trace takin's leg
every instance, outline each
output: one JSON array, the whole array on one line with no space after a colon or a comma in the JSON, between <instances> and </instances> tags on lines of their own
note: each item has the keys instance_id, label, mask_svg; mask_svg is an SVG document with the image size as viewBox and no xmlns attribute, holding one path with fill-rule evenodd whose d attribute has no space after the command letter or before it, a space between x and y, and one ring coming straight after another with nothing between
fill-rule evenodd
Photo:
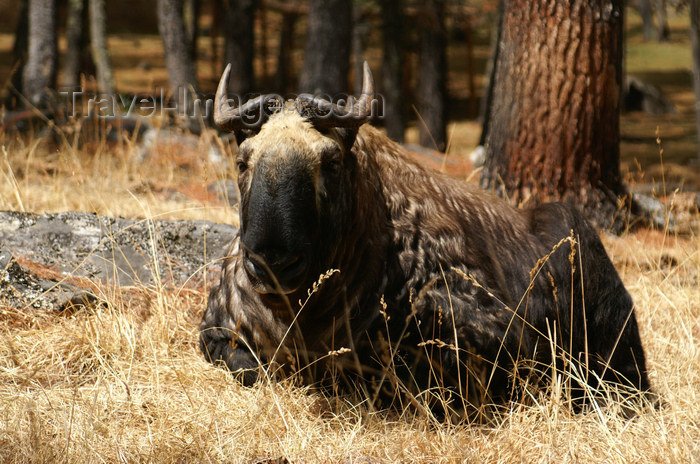
<instances>
[{"instance_id":1,"label":"takin's leg","mask_svg":"<svg viewBox=\"0 0 700 464\"><path fill-rule=\"evenodd\" d=\"M643 347L640 338L632 301L595 230L586 222L582 215L568 205L554 203L542 205L532 211L531 221L532 229L547 250L551 250L554 245L573 231L578 244L574 258L575 272L572 283L569 246L564 247L553 256L553 268L557 274L556 280L574 299L561 307L559 314L547 316L562 323L564 343L568 345L568 338L572 335L572 345L568 350L575 359L584 359L587 350L589 370L596 376L590 375L588 380L589 386L596 387L595 376L601 377L605 381L645 392L650 390ZM573 308L574 322L570 321L569 313Z\"/></svg>"},{"instance_id":2,"label":"takin's leg","mask_svg":"<svg viewBox=\"0 0 700 464\"><path fill-rule=\"evenodd\" d=\"M603 380L617 383L643 391L650 390L647 373L645 356L641 341L632 299L609 258L596 232L586 223L582 221L579 234L581 245L581 255L588 326L592 329L589 336L589 342L593 352L599 355L596 371L602 375Z\"/></svg>"},{"instance_id":3,"label":"takin's leg","mask_svg":"<svg viewBox=\"0 0 700 464\"><path fill-rule=\"evenodd\" d=\"M206 359L214 364L223 363L246 386L251 386L257 380L259 363L249 349L242 343L236 343L237 336L233 322L227 310L221 287L217 285L212 290L209 297L208 304L200 324L200 348Z\"/></svg>"}]
</instances>

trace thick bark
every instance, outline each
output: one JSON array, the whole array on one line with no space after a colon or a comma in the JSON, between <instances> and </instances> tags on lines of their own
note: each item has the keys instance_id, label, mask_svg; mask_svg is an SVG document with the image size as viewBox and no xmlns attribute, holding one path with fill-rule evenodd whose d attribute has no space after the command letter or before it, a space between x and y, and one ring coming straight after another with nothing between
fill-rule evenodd
<instances>
[{"instance_id":1,"label":"thick bark","mask_svg":"<svg viewBox=\"0 0 700 464\"><path fill-rule=\"evenodd\" d=\"M114 93L114 83L111 62L107 44L106 31L106 23L105 0L89 0L90 31L92 54L96 69L97 86L99 91L110 95Z\"/></svg>"},{"instance_id":2,"label":"thick bark","mask_svg":"<svg viewBox=\"0 0 700 464\"><path fill-rule=\"evenodd\" d=\"M693 60L693 80L696 104L695 102L696 125L698 140L698 160L700 160L700 0L690 0L691 32L691 37Z\"/></svg>"},{"instance_id":3,"label":"thick bark","mask_svg":"<svg viewBox=\"0 0 700 464\"><path fill-rule=\"evenodd\" d=\"M387 135L392 139L403 144L406 124L405 105L405 100L403 92L403 69L404 65L403 44L403 35L404 19L402 11L403 0L382 0L381 4L382 12L383 48L383 77L381 90L383 97L385 124Z\"/></svg>"},{"instance_id":4,"label":"thick bark","mask_svg":"<svg viewBox=\"0 0 700 464\"><path fill-rule=\"evenodd\" d=\"M197 91L196 68L189 52L190 48L183 15L183 0L157 0L159 30L163 44L166 63L169 79L171 96L176 100L181 110L187 106L189 111L189 102L191 102L191 90Z\"/></svg>"},{"instance_id":5,"label":"thick bark","mask_svg":"<svg viewBox=\"0 0 700 464\"><path fill-rule=\"evenodd\" d=\"M619 172L619 106L621 82L623 5L621 0L528 0L505 0L498 57L494 75L492 104L485 141L486 161L481 179L483 186L495 189L518 203L534 203L552 200L568 201L580 206L598 226L610 226L618 210L618 198L627 195Z\"/></svg>"},{"instance_id":6,"label":"thick bark","mask_svg":"<svg viewBox=\"0 0 700 464\"><path fill-rule=\"evenodd\" d=\"M417 90L417 108L420 120L419 125L419 143L424 146L430 147L440 151L445 150L447 141L446 128L446 33L444 21L444 14L445 4L444 0L427 0L423 5L423 9L417 18L420 31L419 58Z\"/></svg>"},{"instance_id":7,"label":"thick bark","mask_svg":"<svg viewBox=\"0 0 700 464\"><path fill-rule=\"evenodd\" d=\"M42 106L46 104L49 91L55 88L57 55L56 24L56 7L55 0L29 0L29 35L27 61L23 71L23 92L33 104Z\"/></svg>"},{"instance_id":8,"label":"thick bark","mask_svg":"<svg viewBox=\"0 0 700 464\"><path fill-rule=\"evenodd\" d=\"M352 24L352 2L345 0L309 0L308 28L306 40L304 61L301 73L299 87L302 92L323 93L334 95L348 91L348 78Z\"/></svg>"},{"instance_id":9,"label":"thick bark","mask_svg":"<svg viewBox=\"0 0 700 464\"><path fill-rule=\"evenodd\" d=\"M254 70L253 66L254 46L254 18L257 1L252 0L223 0L223 21L222 28L225 39L224 64L232 63L232 70L228 88L230 92L242 96L252 91L254 83Z\"/></svg>"}]
</instances>

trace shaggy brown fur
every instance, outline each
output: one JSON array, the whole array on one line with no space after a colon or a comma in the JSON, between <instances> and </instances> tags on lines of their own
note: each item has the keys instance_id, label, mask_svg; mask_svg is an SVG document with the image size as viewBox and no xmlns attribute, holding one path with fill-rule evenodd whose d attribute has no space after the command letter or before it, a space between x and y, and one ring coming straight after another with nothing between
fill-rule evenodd
<instances>
[{"instance_id":1,"label":"shaggy brown fur","mask_svg":"<svg viewBox=\"0 0 700 464\"><path fill-rule=\"evenodd\" d=\"M211 362L223 362L233 371L243 370L242 380L249 385L258 377L259 365L299 371L309 383L336 374L375 399L383 391L407 393L409 398L431 399L452 392L476 404L511 398L513 387L551 372L551 368L580 372L581 383L596 388L599 378L644 391L649 389L644 356L631 300L596 233L573 207L551 203L521 211L475 186L425 169L411 160L405 150L368 125L356 132L333 128L321 133L296 113L283 111L272 116L259 133L240 146L241 231L229 250L219 285L212 289L201 325L201 349ZM259 267L285 259L292 264L294 277L278 282ZM309 298L307 292L320 275L335 269ZM246 264L245 250L258 265ZM298 266L296 254L304 257Z\"/></svg>"}]
</instances>

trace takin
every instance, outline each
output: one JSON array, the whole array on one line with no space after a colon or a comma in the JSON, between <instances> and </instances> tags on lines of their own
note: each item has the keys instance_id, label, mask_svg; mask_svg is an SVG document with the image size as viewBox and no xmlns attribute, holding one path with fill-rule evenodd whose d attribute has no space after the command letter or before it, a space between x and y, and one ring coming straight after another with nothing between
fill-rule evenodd
<instances>
[{"instance_id":1,"label":"takin","mask_svg":"<svg viewBox=\"0 0 700 464\"><path fill-rule=\"evenodd\" d=\"M262 376L294 374L310 385L342 385L384 406L397 398L432 407L470 405L500 404L523 396L523 386L544 387L555 376L567 379L579 406L604 384L616 384L625 396L650 393L644 354L632 301L593 227L570 205L552 203L520 210L474 185L426 169L412 160L406 149L366 124L376 107L371 72L365 62L362 96L343 105L302 94L292 103L264 95L234 108L225 95L231 65L223 73L215 99L215 121L222 130L234 131L240 144L236 159L240 194L240 230L223 260L220 282L212 288L200 327L200 347L208 361L224 364L248 386Z\"/></svg>"}]
</instances>

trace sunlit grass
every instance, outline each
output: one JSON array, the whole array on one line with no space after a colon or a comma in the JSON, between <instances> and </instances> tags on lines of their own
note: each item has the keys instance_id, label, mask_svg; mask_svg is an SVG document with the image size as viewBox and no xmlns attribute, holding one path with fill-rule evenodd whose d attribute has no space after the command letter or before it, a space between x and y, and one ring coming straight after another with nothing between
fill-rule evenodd
<instances>
[{"instance_id":1,"label":"sunlit grass","mask_svg":"<svg viewBox=\"0 0 700 464\"><path fill-rule=\"evenodd\" d=\"M529 406L513 405L502 421L490 426L438 424L432 419L408 413L371 412L341 401L331 408L321 395L287 383L259 384L249 389L239 385L225 372L206 363L197 349L197 325L207 296L201 292L154 295L152 289L104 290L102 306L71 315L29 314L20 309L5 308L0 323L0 433L4 462L53 462L57 459L72 462L122 461L185 462L253 462L255 457L286 458L293 462L356 462L369 457L382 462L691 462L698 457L700 441L698 394L700 387L700 292L697 283L700 260L695 242L676 239L661 249L658 231L605 240L636 303L641 333L648 357L652 385L666 404L659 410L646 410L631 420L623 419L613 407L575 415L554 398L540 397ZM659 264L660 256L671 253L679 262L672 269Z\"/></svg>"},{"instance_id":2,"label":"sunlit grass","mask_svg":"<svg viewBox=\"0 0 700 464\"><path fill-rule=\"evenodd\" d=\"M218 199L211 187L213 183L230 177L227 163L213 163L207 157L208 141L203 138L199 146L189 147L163 142L148 150L146 159L141 159L143 149L138 144L126 142L106 145L91 142L77 148L60 140L58 146L47 138L28 141L0 132L0 139L5 138L0 154L0 203L7 209L39 213L46 212L85 211L105 215L131 218L184 219L206 219L235 225L237 218L231 209Z\"/></svg>"},{"instance_id":3,"label":"sunlit grass","mask_svg":"<svg viewBox=\"0 0 700 464\"><path fill-rule=\"evenodd\" d=\"M285 382L242 387L225 372L205 362L197 347L198 324L206 302L206 292L197 290L169 290L162 286L122 289L100 284L99 304L72 314L35 313L25 308L0 307L0 446L3 462L252 462L284 458L292 462L693 462L700 451L700 255L697 231L684 235L644 230L619 237L603 236L607 249L634 299L653 387L663 398L662 408L644 410L632 419L624 419L616 405L575 414L555 395L544 393L529 400L527 405L514 404L501 419L487 425L445 424L417 412L370 411L366 405L355 405L342 398L332 402L317 392ZM0 199L7 209L34 211L80 210L135 218L150 217L193 218L235 223L234 211L215 199L200 195L208 183L227 176L225 168L181 147L161 146L142 162L136 155L136 147L129 144L58 149L47 141L19 141L6 137L2 154Z\"/></svg>"}]
</instances>

